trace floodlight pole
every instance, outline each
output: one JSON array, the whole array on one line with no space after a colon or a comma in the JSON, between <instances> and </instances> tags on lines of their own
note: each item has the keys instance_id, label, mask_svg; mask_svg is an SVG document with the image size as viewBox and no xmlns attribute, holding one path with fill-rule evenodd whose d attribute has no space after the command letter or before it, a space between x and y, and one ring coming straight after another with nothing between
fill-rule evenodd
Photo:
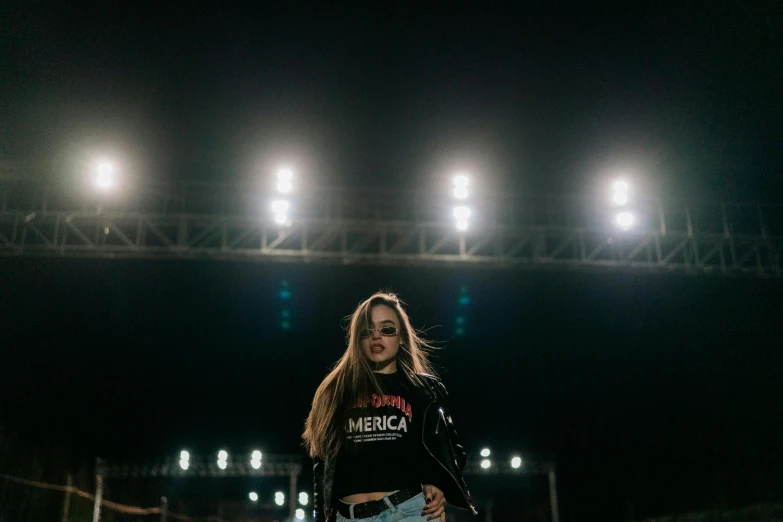
<instances>
[{"instance_id":1,"label":"floodlight pole","mask_svg":"<svg viewBox=\"0 0 783 522\"><path fill-rule=\"evenodd\" d=\"M549 484L549 489L551 510L551 514L552 522L559 522L559 513L557 493L556 486L556 476L555 465L553 462L548 472Z\"/></svg>"},{"instance_id":2,"label":"floodlight pole","mask_svg":"<svg viewBox=\"0 0 783 522\"><path fill-rule=\"evenodd\" d=\"M69 473L66 478L66 484L67 488L63 508L62 522L68 522L69 518L69 514L71 497L73 488L73 478Z\"/></svg>"},{"instance_id":3,"label":"floodlight pole","mask_svg":"<svg viewBox=\"0 0 783 522\"><path fill-rule=\"evenodd\" d=\"M94 506L93 517L93 522L100 522L100 512L104 487L103 482L103 477L105 465L102 459L98 458L96 461L96 489Z\"/></svg>"},{"instance_id":4,"label":"floodlight pole","mask_svg":"<svg viewBox=\"0 0 783 522\"><path fill-rule=\"evenodd\" d=\"M297 473L291 472L289 476L289 504L290 518L291 522L295 520L296 511L297 507L297 498L296 494L297 484Z\"/></svg>"}]
</instances>

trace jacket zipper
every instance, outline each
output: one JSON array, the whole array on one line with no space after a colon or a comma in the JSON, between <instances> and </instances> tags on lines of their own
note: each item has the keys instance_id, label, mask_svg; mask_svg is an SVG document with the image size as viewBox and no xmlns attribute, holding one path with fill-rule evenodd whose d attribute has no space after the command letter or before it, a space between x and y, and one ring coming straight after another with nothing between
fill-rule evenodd
<instances>
[{"instance_id":1,"label":"jacket zipper","mask_svg":"<svg viewBox=\"0 0 783 522\"><path fill-rule=\"evenodd\" d=\"M424 441L424 436L425 432L422 429L422 444L430 455L449 475L457 486L460 491L470 507L475 511L475 509L469 501L467 501L467 497L461 487L458 480L454 476L448 468L435 457L429 449ZM426 419L426 416L430 408L436 401L432 400L428 405L425 410L423 418ZM438 425L436 425L436 433L438 433L438 427L440 423L440 416L438 420Z\"/></svg>"}]
</instances>

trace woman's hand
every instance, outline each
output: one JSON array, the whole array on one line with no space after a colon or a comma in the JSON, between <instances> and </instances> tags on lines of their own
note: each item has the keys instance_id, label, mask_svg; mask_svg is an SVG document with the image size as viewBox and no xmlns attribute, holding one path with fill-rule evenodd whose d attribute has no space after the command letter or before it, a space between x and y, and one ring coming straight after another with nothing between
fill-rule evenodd
<instances>
[{"instance_id":1,"label":"woman's hand","mask_svg":"<svg viewBox=\"0 0 783 522\"><path fill-rule=\"evenodd\" d=\"M445 522L445 497L442 491L435 486L431 485L424 485L423 490L427 504L422 512L422 516L428 515L427 521L439 518L440 522Z\"/></svg>"}]
</instances>

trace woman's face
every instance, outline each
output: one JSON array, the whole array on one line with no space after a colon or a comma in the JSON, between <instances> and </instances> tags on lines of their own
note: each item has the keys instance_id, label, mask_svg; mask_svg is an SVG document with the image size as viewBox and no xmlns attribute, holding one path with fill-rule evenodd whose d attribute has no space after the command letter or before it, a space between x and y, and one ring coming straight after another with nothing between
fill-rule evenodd
<instances>
[{"instance_id":1,"label":"woman's face","mask_svg":"<svg viewBox=\"0 0 783 522\"><path fill-rule=\"evenodd\" d=\"M373 330L371 335L368 328L361 341L362 352L371 364L375 365L377 370L389 373L396 371L396 359L400 344L400 323L395 312L391 307L384 305L376 305L371 309L372 325ZM385 327L393 327L397 333L393 335L382 335L381 330Z\"/></svg>"}]
</instances>

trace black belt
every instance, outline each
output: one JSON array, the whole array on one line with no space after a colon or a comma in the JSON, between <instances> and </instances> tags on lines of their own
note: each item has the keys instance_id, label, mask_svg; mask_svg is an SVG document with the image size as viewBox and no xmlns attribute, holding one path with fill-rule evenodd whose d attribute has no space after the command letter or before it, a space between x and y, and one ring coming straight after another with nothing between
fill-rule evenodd
<instances>
[{"instance_id":1,"label":"black belt","mask_svg":"<svg viewBox=\"0 0 783 522\"><path fill-rule=\"evenodd\" d=\"M354 508L353 518L361 519L378 515L389 508L386 502L382 499L378 500L361 503L353 504ZM395 506L412 498L422 492L421 489L404 489L387 496L388 500ZM337 505L337 511L345 517L350 519L350 504L338 500Z\"/></svg>"}]
</instances>

